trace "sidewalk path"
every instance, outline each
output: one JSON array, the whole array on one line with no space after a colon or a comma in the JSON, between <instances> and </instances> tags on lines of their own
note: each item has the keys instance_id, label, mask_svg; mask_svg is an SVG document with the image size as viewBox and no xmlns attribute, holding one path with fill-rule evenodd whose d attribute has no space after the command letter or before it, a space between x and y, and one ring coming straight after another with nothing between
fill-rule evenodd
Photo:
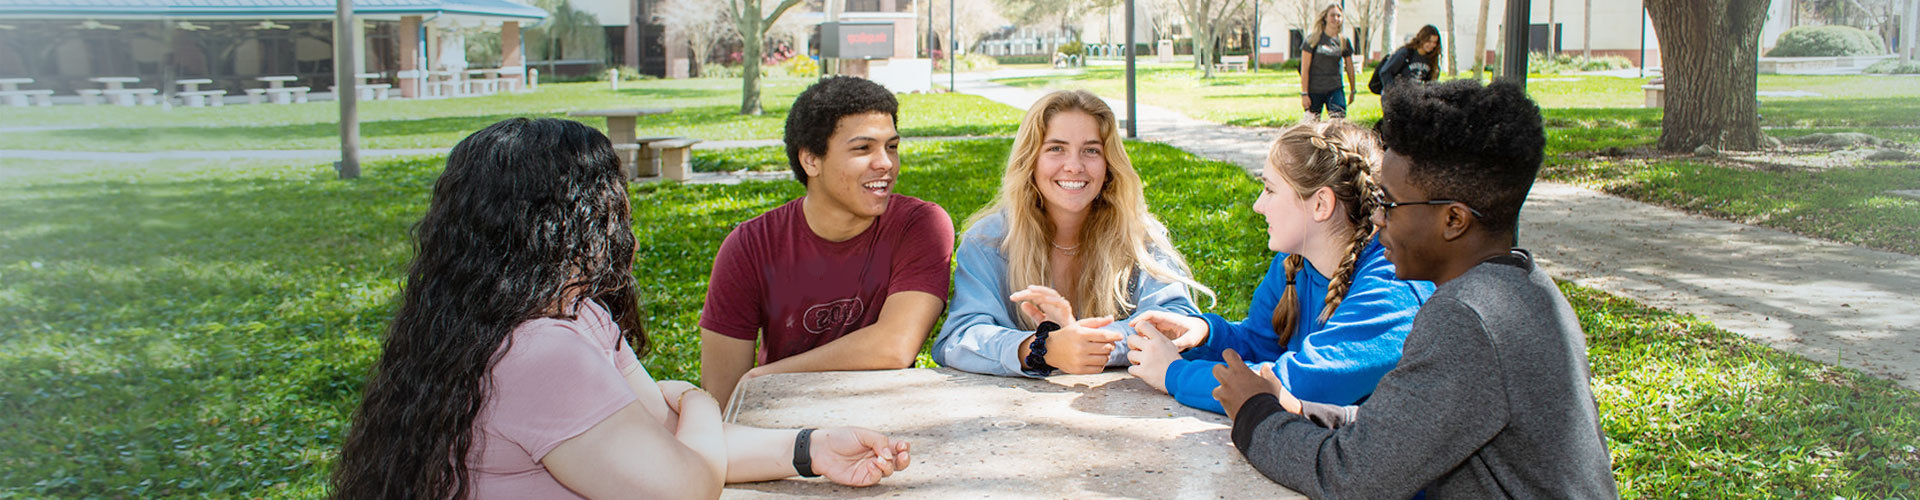
<instances>
[{"instance_id":1,"label":"sidewalk path","mask_svg":"<svg viewBox=\"0 0 1920 500\"><path fill-rule=\"evenodd\" d=\"M1632 298L1648 305L1700 317L1725 329L1813 360L1859 369L1920 391L1920 258L1816 240L1788 233L1713 219L1627 200L1577 186L1543 181L1533 187L1520 230L1521 241L1555 277ZM1161 107L1139 106L1141 139L1172 145L1201 156L1234 163L1258 173L1268 144L1279 130L1241 128L1188 118ZM1026 110L1042 93L988 82L1010 75L976 73L961 77L958 89ZM1124 96L1106 96L1117 113L1124 117Z\"/></svg>"}]
</instances>

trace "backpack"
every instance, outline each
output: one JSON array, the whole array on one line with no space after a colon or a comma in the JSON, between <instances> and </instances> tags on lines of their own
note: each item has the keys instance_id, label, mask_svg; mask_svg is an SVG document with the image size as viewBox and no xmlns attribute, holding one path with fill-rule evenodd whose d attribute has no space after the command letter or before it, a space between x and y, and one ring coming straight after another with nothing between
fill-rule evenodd
<instances>
[{"instance_id":1,"label":"backpack","mask_svg":"<svg viewBox=\"0 0 1920 500\"><path fill-rule=\"evenodd\" d=\"M1381 64L1376 67L1367 84L1368 91L1377 95L1381 94L1383 85L1380 78L1380 74L1397 62L1396 57L1400 55L1400 51L1397 50L1384 58Z\"/></svg>"}]
</instances>

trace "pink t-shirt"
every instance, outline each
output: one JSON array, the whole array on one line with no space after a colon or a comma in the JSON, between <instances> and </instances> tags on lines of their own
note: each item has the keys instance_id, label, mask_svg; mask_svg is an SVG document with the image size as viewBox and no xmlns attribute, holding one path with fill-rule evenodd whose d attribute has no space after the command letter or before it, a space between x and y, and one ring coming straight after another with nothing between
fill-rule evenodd
<instances>
[{"instance_id":1,"label":"pink t-shirt","mask_svg":"<svg viewBox=\"0 0 1920 500\"><path fill-rule=\"evenodd\" d=\"M576 498L580 496L559 483L541 463L544 456L562 442L579 435L637 399L625 377L643 368L606 309L589 299L578 307L572 320L545 318L523 322L510 333L506 351L489 371L490 389L487 400L474 423L476 436L467 458L473 498Z\"/></svg>"},{"instance_id":2,"label":"pink t-shirt","mask_svg":"<svg viewBox=\"0 0 1920 500\"><path fill-rule=\"evenodd\" d=\"M945 300L948 296L954 238L953 221L937 204L898 194L891 194L886 211L862 234L842 242L826 241L813 232L805 219L800 198L737 226L720 247L712 269L699 327L741 340L761 339L757 362L763 365L811 350L876 322L886 298L893 293L918 290Z\"/></svg>"}]
</instances>

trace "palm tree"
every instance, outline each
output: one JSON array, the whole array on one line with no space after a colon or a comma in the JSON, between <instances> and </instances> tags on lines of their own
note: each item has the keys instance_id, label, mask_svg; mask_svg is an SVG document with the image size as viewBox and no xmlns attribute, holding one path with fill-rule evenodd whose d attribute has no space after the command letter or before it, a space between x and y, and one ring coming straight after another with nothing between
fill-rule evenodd
<instances>
[{"instance_id":1,"label":"palm tree","mask_svg":"<svg viewBox=\"0 0 1920 500\"><path fill-rule=\"evenodd\" d=\"M604 31L597 18L590 13L573 8L569 0L538 0L536 5L548 12L548 17L539 24L529 29L529 39L545 42L542 53L548 62L548 73L553 73L554 62L567 56L567 46L573 45L576 53L581 52L590 57L599 55L604 49Z\"/></svg>"}]
</instances>

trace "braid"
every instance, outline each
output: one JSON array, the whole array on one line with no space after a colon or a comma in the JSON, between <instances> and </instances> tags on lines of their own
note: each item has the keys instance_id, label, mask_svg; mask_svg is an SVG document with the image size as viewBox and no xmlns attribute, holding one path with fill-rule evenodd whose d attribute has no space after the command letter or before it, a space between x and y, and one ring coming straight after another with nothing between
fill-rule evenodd
<instances>
[{"instance_id":1,"label":"braid","mask_svg":"<svg viewBox=\"0 0 1920 500\"><path fill-rule=\"evenodd\" d=\"M1276 139L1270 153L1270 165L1277 166L1302 199L1321 188L1331 189L1343 210L1351 232L1345 243L1344 255L1336 271L1329 278L1325 306L1317 316L1319 321L1326 321L1349 292L1362 254L1369 244L1376 230L1371 216L1376 207L1378 188L1372 176L1374 167L1379 161L1379 151L1370 133L1343 121L1333 121L1299 125L1289 129ZM1273 314L1274 330L1284 351L1303 315L1294 281L1297 274L1307 262L1302 255L1296 253L1285 258L1284 266L1288 281Z\"/></svg>"},{"instance_id":2,"label":"braid","mask_svg":"<svg viewBox=\"0 0 1920 500\"><path fill-rule=\"evenodd\" d=\"M1354 274L1359 266L1359 255L1367 249L1367 242L1373 239L1373 193L1378 187L1373 186L1373 173L1367 159L1338 138L1324 138L1314 137L1312 146L1322 146L1334 156L1334 165L1346 171L1346 182L1334 186L1334 194L1345 194L1339 197L1355 201L1346 205L1346 220L1354 226L1354 232L1346 244L1346 256L1340 260L1340 271L1335 271L1327 285L1327 306L1319 314L1319 321L1326 321L1345 299L1349 288L1354 286Z\"/></svg>"},{"instance_id":3,"label":"braid","mask_svg":"<svg viewBox=\"0 0 1920 500\"><path fill-rule=\"evenodd\" d=\"M1287 281L1276 307L1272 316L1274 330L1278 338L1278 343L1281 349L1285 350L1296 327L1300 314L1295 282L1295 276L1305 264L1304 257L1298 254L1294 254L1287 257L1284 261L1283 266Z\"/></svg>"}]
</instances>

